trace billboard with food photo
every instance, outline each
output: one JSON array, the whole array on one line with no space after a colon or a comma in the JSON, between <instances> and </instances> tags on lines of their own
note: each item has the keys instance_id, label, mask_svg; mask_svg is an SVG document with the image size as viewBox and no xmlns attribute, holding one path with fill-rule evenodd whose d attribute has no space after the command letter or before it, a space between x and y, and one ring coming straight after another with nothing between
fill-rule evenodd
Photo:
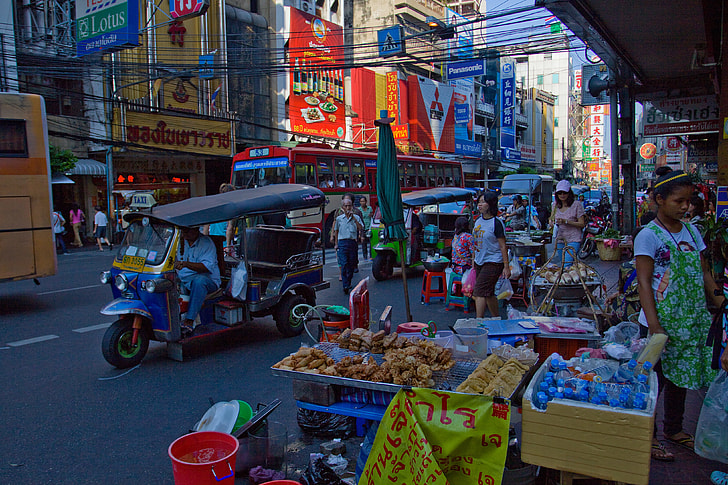
<instances>
[{"instance_id":1,"label":"billboard with food photo","mask_svg":"<svg viewBox=\"0 0 728 485\"><path fill-rule=\"evenodd\" d=\"M290 80L289 117L292 131L299 134L314 135L332 138L343 138L345 134L345 122L343 68L343 32L342 27L291 7L289 46Z\"/></svg>"}]
</instances>

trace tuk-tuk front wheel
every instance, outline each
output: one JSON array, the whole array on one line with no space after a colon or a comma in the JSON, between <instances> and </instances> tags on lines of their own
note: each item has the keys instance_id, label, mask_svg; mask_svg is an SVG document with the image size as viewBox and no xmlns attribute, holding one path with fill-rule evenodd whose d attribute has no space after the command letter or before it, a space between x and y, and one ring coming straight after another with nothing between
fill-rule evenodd
<instances>
[{"instance_id":1,"label":"tuk-tuk front wheel","mask_svg":"<svg viewBox=\"0 0 728 485\"><path fill-rule=\"evenodd\" d=\"M301 304L307 303L306 299L302 295L296 294L286 294L278 304L274 312L274 318L279 332L285 337L291 337L299 335L303 332L305 323L303 319L292 313L293 308Z\"/></svg>"},{"instance_id":2,"label":"tuk-tuk front wheel","mask_svg":"<svg viewBox=\"0 0 728 485\"><path fill-rule=\"evenodd\" d=\"M120 369L132 367L140 363L148 350L149 340L147 333L143 329L138 332L136 345L132 343L134 330L133 327L133 319L119 319L111 325L105 333L102 342L102 352L105 359L112 365Z\"/></svg>"},{"instance_id":3,"label":"tuk-tuk front wheel","mask_svg":"<svg viewBox=\"0 0 728 485\"><path fill-rule=\"evenodd\" d=\"M383 281L392 277L394 265L394 255L388 252L383 253L378 253L375 257L372 263L372 271L374 278L378 281Z\"/></svg>"}]
</instances>

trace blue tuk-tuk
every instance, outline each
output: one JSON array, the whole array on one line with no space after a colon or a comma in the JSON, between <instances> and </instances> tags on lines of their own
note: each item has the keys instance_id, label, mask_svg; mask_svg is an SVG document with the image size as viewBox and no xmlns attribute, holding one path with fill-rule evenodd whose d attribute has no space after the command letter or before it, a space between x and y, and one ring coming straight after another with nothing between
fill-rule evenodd
<instances>
[{"instance_id":1,"label":"blue tuk-tuk","mask_svg":"<svg viewBox=\"0 0 728 485\"><path fill-rule=\"evenodd\" d=\"M317 188L305 185L287 184L261 187L190 199L153 208L147 213L135 212L124 215L129 224L116 253L111 270L101 273L101 283L110 284L114 300L102 308L101 313L119 318L106 331L102 344L103 355L109 363L119 368L131 367L139 363L146 354L150 340L166 342L168 355L175 360L182 360L184 343L237 328L256 317L272 315L281 334L291 337L300 334L304 329L302 320L291 318L291 308L303 303L315 306L316 292L330 286L323 278L324 251L315 249L320 233L319 229L253 223L277 214L282 216L291 211L308 216L324 213L325 195ZM215 244L222 283L217 291L207 296L190 335L182 327L186 310L185 290L174 268L182 239L182 229L232 220L235 235L232 249L224 250L225 236L210 236Z\"/></svg>"}]
</instances>

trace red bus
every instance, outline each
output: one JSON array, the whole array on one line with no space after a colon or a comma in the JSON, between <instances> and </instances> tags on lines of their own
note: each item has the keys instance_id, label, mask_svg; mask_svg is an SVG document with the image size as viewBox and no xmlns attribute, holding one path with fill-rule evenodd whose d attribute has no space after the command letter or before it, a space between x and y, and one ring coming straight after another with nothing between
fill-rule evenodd
<instances>
[{"instance_id":1,"label":"red bus","mask_svg":"<svg viewBox=\"0 0 728 485\"><path fill-rule=\"evenodd\" d=\"M231 182L238 190L276 183L296 183L317 186L327 195L325 234L333 223L333 216L339 207L344 194L351 193L357 196L367 196L372 207L376 207L376 150L337 150L325 144L313 143L299 143L295 147L269 146L249 148L235 155L233 159ZM461 163L457 161L437 159L431 156L418 156L398 154L400 184L403 191L407 191L442 186L464 187L464 181ZM309 218L297 213L295 225L320 226L320 215Z\"/></svg>"}]
</instances>

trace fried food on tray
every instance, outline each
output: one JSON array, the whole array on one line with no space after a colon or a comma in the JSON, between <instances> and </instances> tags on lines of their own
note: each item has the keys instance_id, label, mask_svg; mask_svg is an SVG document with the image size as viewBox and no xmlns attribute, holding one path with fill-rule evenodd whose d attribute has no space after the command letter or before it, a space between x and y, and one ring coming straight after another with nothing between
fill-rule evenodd
<instances>
[{"instance_id":1,"label":"fried food on tray","mask_svg":"<svg viewBox=\"0 0 728 485\"><path fill-rule=\"evenodd\" d=\"M284 370L293 370L301 372L312 373L316 374L323 373L327 375L336 375L334 367L334 360L327 355L323 350L314 348L302 347L296 353L285 358L272 367Z\"/></svg>"},{"instance_id":2,"label":"fried food on tray","mask_svg":"<svg viewBox=\"0 0 728 485\"><path fill-rule=\"evenodd\" d=\"M524 374L528 371L529 367L516 359L512 358L505 362L493 353L490 356L481 362L473 372L469 375L467 379L456 388L456 392L461 392L496 396L509 397L513 392L521 381Z\"/></svg>"}]
</instances>

